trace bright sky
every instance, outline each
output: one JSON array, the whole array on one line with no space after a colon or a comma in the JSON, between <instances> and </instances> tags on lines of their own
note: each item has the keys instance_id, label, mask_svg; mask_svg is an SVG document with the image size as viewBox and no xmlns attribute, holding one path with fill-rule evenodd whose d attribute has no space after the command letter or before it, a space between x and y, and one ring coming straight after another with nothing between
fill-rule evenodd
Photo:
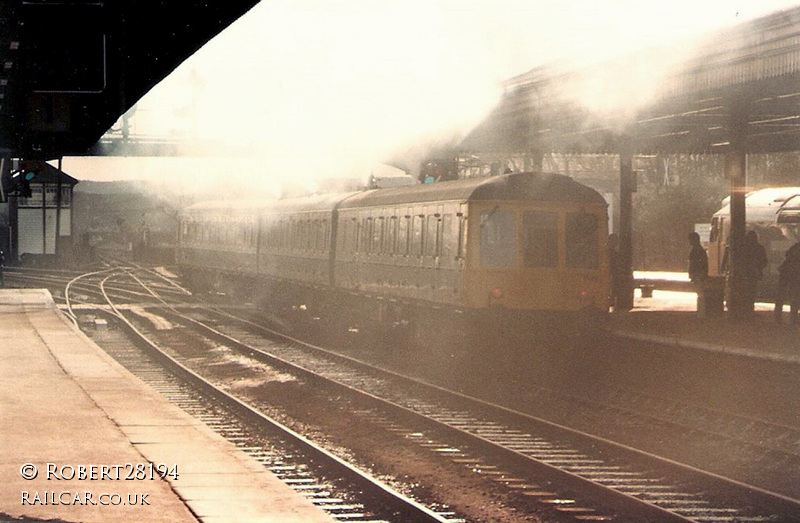
<instances>
[{"instance_id":1,"label":"bright sky","mask_svg":"<svg viewBox=\"0 0 800 523\"><path fill-rule=\"evenodd\" d=\"M673 44L798 4L798 0L723 1L719 0L480 0L265 0L203 48L139 102L135 133L189 133L191 119L180 116L180 109L190 107L196 95L197 116L196 133L200 138L262 142L258 163L265 177L289 175L295 179L368 173L368 166L416 143L460 138L498 102L501 81L553 60L567 58L591 62L647 48ZM158 168L112 169L86 166L91 162L65 159L64 169L80 179L106 179L147 176ZM192 77L201 79L202 87L190 89Z\"/></svg>"}]
</instances>

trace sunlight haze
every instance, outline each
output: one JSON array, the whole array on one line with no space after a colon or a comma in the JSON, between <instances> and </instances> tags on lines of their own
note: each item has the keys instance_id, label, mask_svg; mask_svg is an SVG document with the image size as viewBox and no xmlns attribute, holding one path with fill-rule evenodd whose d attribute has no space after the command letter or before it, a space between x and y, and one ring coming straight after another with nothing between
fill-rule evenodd
<instances>
[{"instance_id":1,"label":"sunlight haze","mask_svg":"<svg viewBox=\"0 0 800 523\"><path fill-rule=\"evenodd\" d=\"M455 142L477 124L499 100L503 80L555 60L589 64L648 48L674 45L796 4L783 0L748 2L693 1L651 2L612 0L593 2L558 0L438 1L351 1L264 0L194 55L140 101L133 119L135 134L195 138L235 144L259 144L255 159L259 172L229 173L253 178L287 177L312 180L321 177L363 175L374 164L417 144ZM159 175L138 167L135 172L91 166L92 159L64 159L64 169L80 179L144 178Z\"/></svg>"}]
</instances>

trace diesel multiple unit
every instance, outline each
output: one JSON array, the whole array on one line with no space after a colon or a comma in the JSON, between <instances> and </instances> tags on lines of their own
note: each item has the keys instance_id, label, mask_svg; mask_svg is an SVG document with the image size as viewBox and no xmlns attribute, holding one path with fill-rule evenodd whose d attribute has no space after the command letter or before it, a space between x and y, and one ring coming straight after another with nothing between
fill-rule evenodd
<instances>
[{"instance_id":1,"label":"diesel multiple unit","mask_svg":"<svg viewBox=\"0 0 800 523\"><path fill-rule=\"evenodd\" d=\"M254 203L201 203L186 209L182 219L179 260L184 277L196 283L262 294L268 302L294 306L332 308L339 314L381 324L414 323L422 318L454 316L470 321L525 320L533 316L608 310L609 282L607 204L598 192L569 178L556 174L516 173L501 176Z\"/></svg>"}]
</instances>

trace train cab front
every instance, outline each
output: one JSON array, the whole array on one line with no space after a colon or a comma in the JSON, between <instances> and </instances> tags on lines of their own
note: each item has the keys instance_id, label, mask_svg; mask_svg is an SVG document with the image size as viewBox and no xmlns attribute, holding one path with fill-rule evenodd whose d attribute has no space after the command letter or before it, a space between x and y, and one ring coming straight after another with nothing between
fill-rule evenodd
<instances>
[{"instance_id":1,"label":"train cab front","mask_svg":"<svg viewBox=\"0 0 800 523\"><path fill-rule=\"evenodd\" d=\"M607 243L607 220L604 207L552 203L526 206L493 204L477 210L479 219L472 222L473 251L468 253L467 266L464 282L466 299L472 310L480 310L486 319L503 329L520 329L528 331L567 330L587 324L594 325L607 314L610 279Z\"/></svg>"}]
</instances>

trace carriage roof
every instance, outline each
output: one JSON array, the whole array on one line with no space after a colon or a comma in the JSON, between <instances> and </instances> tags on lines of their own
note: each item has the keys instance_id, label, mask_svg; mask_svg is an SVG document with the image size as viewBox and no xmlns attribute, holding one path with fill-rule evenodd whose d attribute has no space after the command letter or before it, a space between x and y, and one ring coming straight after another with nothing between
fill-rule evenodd
<instances>
[{"instance_id":1,"label":"carriage roof","mask_svg":"<svg viewBox=\"0 0 800 523\"><path fill-rule=\"evenodd\" d=\"M240 201L236 200L203 202L192 205L184 209L183 214L189 216L195 215L226 214L239 215L280 213L285 211L296 212L329 211L333 209L337 203L354 193L332 194L317 195L279 200L272 199L262 200L252 200Z\"/></svg>"},{"instance_id":2,"label":"carriage roof","mask_svg":"<svg viewBox=\"0 0 800 523\"><path fill-rule=\"evenodd\" d=\"M746 218L748 223L769 223L774 224L777 219L777 214L791 198L800 194L800 187L778 187L763 189L752 191L747 194L745 199L746 213ZM725 206L715 213L713 217L729 216L730 212L729 197L724 200Z\"/></svg>"},{"instance_id":3,"label":"carriage roof","mask_svg":"<svg viewBox=\"0 0 800 523\"><path fill-rule=\"evenodd\" d=\"M514 173L496 176L389 188L375 189L352 193L318 195L280 200L241 202L232 201L222 202L205 202L188 207L185 211L186 215L229 212L234 213L266 213L331 211L335 208L344 209L440 202L445 201L512 201L565 202L606 205L604 198L595 190L564 175L536 173Z\"/></svg>"},{"instance_id":4,"label":"carriage roof","mask_svg":"<svg viewBox=\"0 0 800 523\"><path fill-rule=\"evenodd\" d=\"M380 206L387 206L429 202L450 201L510 200L573 202L606 205L605 200L598 192L564 175L535 173L514 173L485 178L458 180L393 188L377 189L355 194L341 203L340 209Z\"/></svg>"},{"instance_id":5,"label":"carriage roof","mask_svg":"<svg viewBox=\"0 0 800 523\"><path fill-rule=\"evenodd\" d=\"M225 200L223 201L209 201L197 203L184 208L180 213L186 218L193 217L191 218L201 217L204 219L214 216L240 217L247 216L257 216L261 210L271 202L260 200Z\"/></svg>"}]
</instances>

